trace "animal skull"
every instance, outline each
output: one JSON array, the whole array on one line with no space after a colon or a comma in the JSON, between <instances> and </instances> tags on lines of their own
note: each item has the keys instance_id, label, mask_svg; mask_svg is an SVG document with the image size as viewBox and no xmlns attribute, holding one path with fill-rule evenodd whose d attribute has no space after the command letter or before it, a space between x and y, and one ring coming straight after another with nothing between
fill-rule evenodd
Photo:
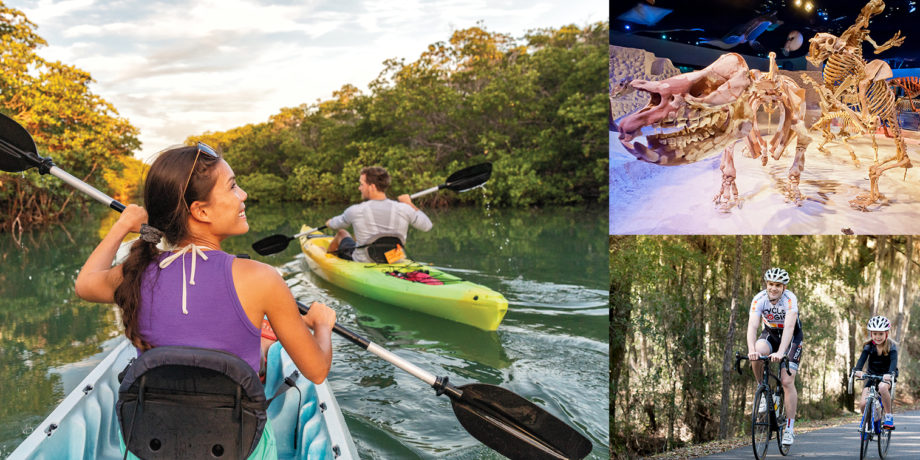
<instances>
[{"instance_id":1,"label":"animal skull","mask_svg":"<svg viewBox=\"0 0 920 460\"><path fill-rule=\"evenodd\" d=\"M810 39L809 52L805 59L815 66L820 67L827 58L832 54L841 50L844 46L845 42L832 34L828 33L818 33Z\"/></svg>"},{"instance_id":2,"label":"animal skull","mask_svg":"<svg viewBox=\"0 0 920 460\"><path fill-rule=\"evenodd\" d=\"M671 165L693 162L716 146L721 139L720 135L730 134L729 124L738 118L737 110L744 110L745 104L737 104L751 85L750 72L743 58L734 52L722 56L711 65L701 70L679 75L665 80L653 82L639 80L629 83L633 88L650 93L652 98L646 107L622 119L618 127L620 140L626 149L638 158L654 163ZM643 126L650 126L668 131L647 135L647 146L631 141L640 134Z\"/></svg>"}]
</instances>

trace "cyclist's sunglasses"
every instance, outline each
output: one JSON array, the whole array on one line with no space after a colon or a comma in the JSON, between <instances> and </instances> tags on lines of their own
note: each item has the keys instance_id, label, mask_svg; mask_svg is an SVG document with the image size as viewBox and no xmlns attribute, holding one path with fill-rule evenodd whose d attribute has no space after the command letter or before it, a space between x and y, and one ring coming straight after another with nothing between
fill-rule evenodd
<instances>
[{"instance_id":1,"label":"cyclist's sunglasses","mask_svg":"<svg viewBox=\"0 0 920 460\"><path fill-rule=\"evenodd\" d=\"M185 203L185 204L188 209L188 204L186 203L184 198L192 175L196 167L199 156L203 153L213 158L219 158L219 156L215 149L202 142L198 142L196 156L188 175L186 183L182 190L182 192L179 197L181 202Z\"/></svg>"}]
</instances>

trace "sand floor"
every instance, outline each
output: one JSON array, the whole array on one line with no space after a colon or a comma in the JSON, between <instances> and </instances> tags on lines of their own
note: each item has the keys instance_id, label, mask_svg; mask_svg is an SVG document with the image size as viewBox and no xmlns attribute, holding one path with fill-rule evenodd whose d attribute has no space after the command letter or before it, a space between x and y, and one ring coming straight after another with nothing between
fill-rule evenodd
<instances>
[{"instance_id":1,"label":"sand floor","mask_svg":"<svg viewBox=\"0 0 920 460\"><path fill-rule=\"evenodd\" d=\"M860 160L860 167L856 167L844 147L829 143L826 147L833 155L828 155L817 150L820 134L813 133L814 141L807 147L800 188L805 198L800 207L786 200L783 192L788 181L787 172L795 155L792 145L778 161L771 160L764 167L759 159L736 155L737 185L742 203L726 212L715 206L712 200L721 185L719 166L721 148L712 152L704 159L692 164L673 166L661 166L637 160L622 147L615 131L610 133L610 215L609 228L611 234L843 234L851 231L856 234L920 234L920 147L913 138L907 145L908 155L915 167L907 170L906 181L903 168L889 170L880 178L879 189L886 199L871 206L867 212L854 209L847 202L869 189L868 168L874 158L871 137L863 136L849 141ZM879 158L887 158L895 152L894 140L878 135Z\"/></svg>"}]
</instances>

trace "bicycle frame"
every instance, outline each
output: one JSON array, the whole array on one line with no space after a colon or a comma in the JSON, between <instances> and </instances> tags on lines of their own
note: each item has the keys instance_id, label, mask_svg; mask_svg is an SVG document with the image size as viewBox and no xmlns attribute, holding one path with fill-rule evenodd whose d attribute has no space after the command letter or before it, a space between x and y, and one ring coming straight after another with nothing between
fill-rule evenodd
<instances>
[{"instance_id":1,"label":"bicycle frame","mask_svg":"<svg viewBox=\"0 0 920 460\"><path fill-rule=\"evenodd\" d=\"M870 374L866 374L855 380L863 380L868 382L866 396L858 429L860 436L860 459L865 459L869 445L873 439L877 440L880 459L884 459L890 443L891 430L883 429L881 425L882 418L885 411L885 406L878 388L878 384L884 381L882 376ZM852 393L855 374L851 373L848 385L848 392ZM894 397L894 385L896 378L889 382L892 401Z\"/></svg>"},{"instance_id":2,"label":"bicycle frame","mask_svg":"<svg viewBox=\"0 0 920 460\"><path fill-rule=\"evenodd\" d=\"M782 386L780 375L774 375L770 370L771 358L768 356L760 356L759 360L764 362L762 379L755 390L755 395L758 390L765 389L770 401L771 405L774 404L774 397L776 393L773 388ZM780 429L776 415L776 408L771 408L769 418L771 431L775 431L779 433ZM737 371L741 376L740 360L751 360L747 356L743 355L739 352L736 352L736 359L735 366ZM792 375L789 369L788 357L784 356L780 363L780 372L784 366L788 375ZM771 378L775 381L775 387L768 385Z\"/></svg>"},{"instance_id":3,"label":"bicycle frame","mask_svg":"<svg viewBox=\"0 0 920 460\"><path fill-rule=\"evenodd\" d=\"M878 384L883 382L883 377L877 375L865 374L860 378L855 380L866 380L870 382L868 389L869 391L866 398L864 407L870 407L869 411L863 411L863 415L860 422L860 433L864 432L863 428L866 426L865 421L866 412L870 417L870 425L873 430L870 434L878 435L882 433L880 424L880 420L875 420L875 415L876 411L872 410L874 404L878 404L880 409L878 412L884 416L885 407L882 399L877 389ZM893 399L893 382L889 382L891 396Z\"/></svg>"}]
</instances>

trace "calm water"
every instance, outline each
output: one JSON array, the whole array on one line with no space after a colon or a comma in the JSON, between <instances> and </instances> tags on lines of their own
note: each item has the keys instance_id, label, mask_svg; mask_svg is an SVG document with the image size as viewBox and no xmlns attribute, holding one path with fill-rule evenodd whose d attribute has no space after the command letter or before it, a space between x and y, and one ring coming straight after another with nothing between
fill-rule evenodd
<instances>
[{"instance_id":1,"label":"calm water","mask_svg":"<svg viewBox=\"0 0 920 460\"><path fill-rule=\"evenodd\" d=\"M562 208L521 210L466 208L429 211L435 229L428 233L410 232L408 250L410 256L499 291L509 300L509 311L497 332L486 332L460 324L370 301L330 285L309 272L295 240L285 252L269 257L256 257L248 245L273 233L295 234L303 223L316 225L341 211L341 207L304 210L292 205L263 206L252 204L246 209L252 228L249 234L225 241L224 251L247 254L281 268L297 299L323 301L336 310L340 322L434 374L448 376L455 385L478 382L501 385L549 410L590 438L595 447L592 458L608 459L608 396L607 221L605 208ZM114 212L104 212L44 231L24 235L20 249L6 233L0 235L0 458L9 454L113 346L120 334L119 319L114 306L87 303L74 297L73 282L79 267L117 216ZM456 421L447 396L437 397L428 385L334 335L334 363L329 379L362 458L500 458L475 440Z\"/></svg>"}]
</instances>

